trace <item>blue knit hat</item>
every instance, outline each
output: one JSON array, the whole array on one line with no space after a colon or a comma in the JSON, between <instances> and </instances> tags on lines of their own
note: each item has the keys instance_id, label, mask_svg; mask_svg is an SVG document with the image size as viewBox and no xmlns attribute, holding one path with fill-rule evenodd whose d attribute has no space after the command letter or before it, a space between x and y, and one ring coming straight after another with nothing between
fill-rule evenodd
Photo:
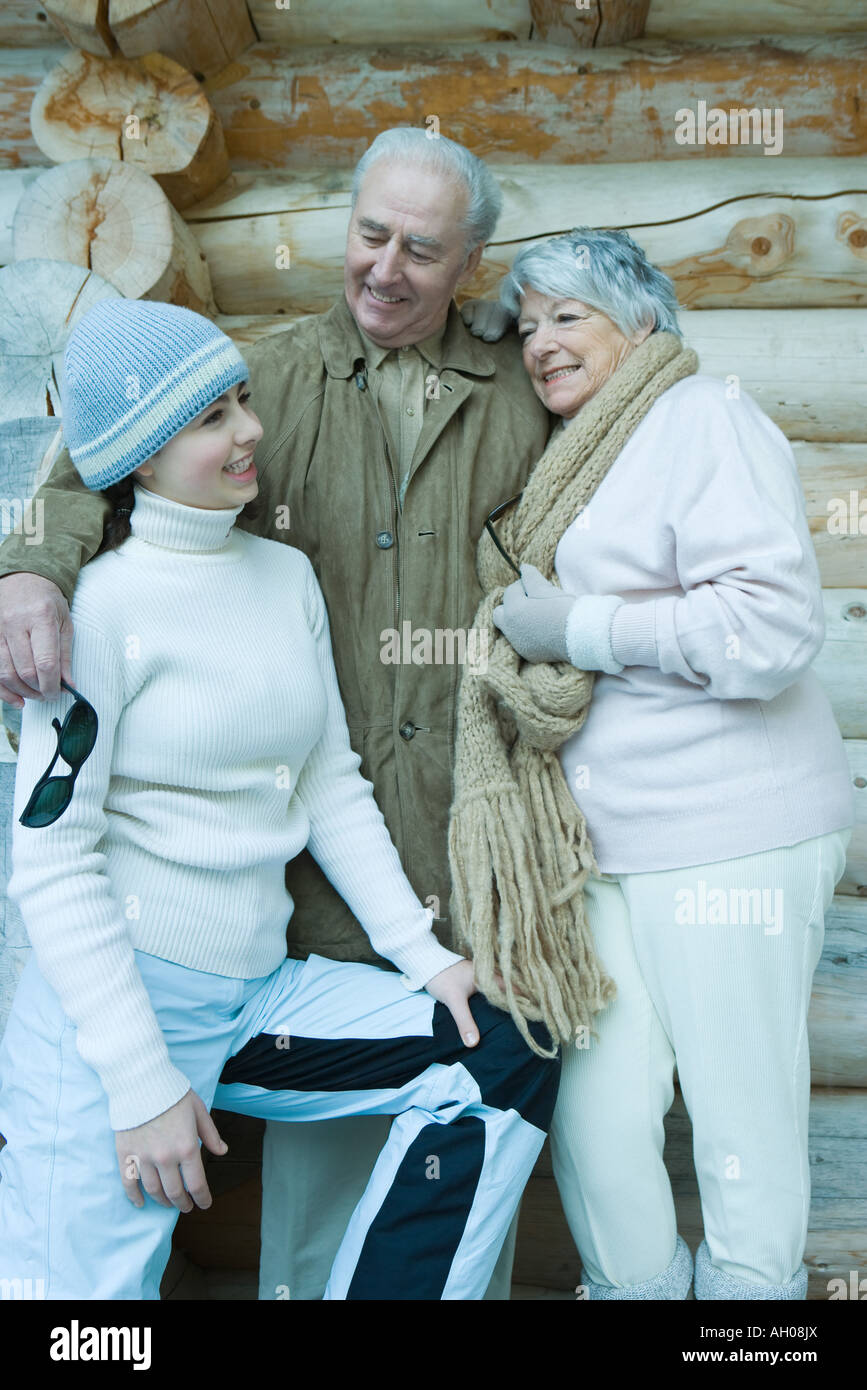
<instances>
[{"instance_id":1,"label":"blue knit hat","mask_svg":"<svg viewBox=\"0 0 867 1390\"><path fill-rule=\"evenodd\" d=\"M250 370L233 342L206 318L190 310L162 302L120 298L101 299L75 326L66 345L61 393L63 439L84 484L93 491L106 488L129 475L225 391L248 378Z\"/></svg>"}]
</instances>

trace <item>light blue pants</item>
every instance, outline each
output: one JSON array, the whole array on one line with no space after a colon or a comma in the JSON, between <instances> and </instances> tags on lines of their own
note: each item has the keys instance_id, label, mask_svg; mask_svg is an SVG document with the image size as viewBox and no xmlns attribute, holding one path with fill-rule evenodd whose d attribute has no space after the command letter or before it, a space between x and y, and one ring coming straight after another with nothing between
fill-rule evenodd
<instances>
[{"instance_id":1,"label":"light blue pants","mask_svg":"<svg viewBox=\"0 0 867 1390\"><path fill-rule=\"evenodd\" d=\"M617 984L617 999L597 1018L598 1039L564 1049L560 1092L551 1129L552 1163L567 1220L582 1259L590 1297L684 1298L692 1273L689 1253L677 1239L674 1201L663 1157L664 1117L672 1102L674 1065L692 1125L705 1235L696 1266L696 1298L806 1297L806 1272L801 1263L808 1229L810 1182L807 1145L810 1080L807 1021L813 975L822 950L825 914L844 869L849 829L733 860L674 870L606 876L588 881L584 900L599 957Z\"/></svg>"},{"instance_id":2,"label":"light blue pants","mask_svg":"<svg viewBox=\"0 0 867 1390\"><path fill-rule=\"evenodd\" d=\"M559 1061L540 1058L528 1048L509 1017L475 994L470 1005L482 1039L475 1049L466 1049L448 1010L425 992L409 992L394 972L312 956L305 963L287 959L270 976L248 981L195 971L137 951L135 956L173 1059L206 1105L286 1121L368 1114L395 1115L389 1135L336 1254L325 1299L481 1300L523 1189L544 1141L559 1082ZM146 1197L143 1209L134 1207L123 1190L106 1098L96 1074L79 1056L74 1028L32 957L22 974L0 1051L0 1131L8 1142L0 1154L0 1279L49 1299L157 1299L178 1212ZM551 1046L544 1028L533 1024L541 1043Z\"/></svg>"}]
</instances>

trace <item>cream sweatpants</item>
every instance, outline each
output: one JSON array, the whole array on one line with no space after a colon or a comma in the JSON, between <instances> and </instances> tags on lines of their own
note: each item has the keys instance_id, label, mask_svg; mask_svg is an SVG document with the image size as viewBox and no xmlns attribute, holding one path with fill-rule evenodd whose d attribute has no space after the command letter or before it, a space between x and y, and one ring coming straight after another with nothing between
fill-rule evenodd
<instances>
[{"instance_id":1,"label":"cream sweatpants","mask_svg":"<svg viewBox=\"0 0 867 1390\"><path fill-rule=\"evenodd\" d=\"M698 867L597 877L586 885L586 910L600 959L617 984L618 997L596 1021L597 1037L563 1049L560 1090L550 1132L553 1166L564 1210L588 1279L599 1286L624 1290L655 1278L672 1266L678 1242L673 1197L663 1158L663 1118L672 1103L674 1066L693 1126L695 1162L710 1264L738 1283L721 1280L729 1296L750 1297L749 1285L784 1285L800 1270L808 1226L810 1187L807 1146L810 1070L806 1026L813 974L822 950L825 913L843 871L851 830L841 830L786 847Z\"/></svg>"}]
</instances>

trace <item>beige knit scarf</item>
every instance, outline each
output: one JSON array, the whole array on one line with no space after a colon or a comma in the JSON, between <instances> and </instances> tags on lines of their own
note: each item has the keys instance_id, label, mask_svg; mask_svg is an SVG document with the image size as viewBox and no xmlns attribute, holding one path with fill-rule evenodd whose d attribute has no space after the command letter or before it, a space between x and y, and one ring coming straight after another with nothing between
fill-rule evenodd
<instances>
[{"instance_id":1,"label":"beige knit scarf","mask_svg":"<svg viewBox=\"0 0 867 1390\"><path fill-rule=\"evenodd\" d=\"M487 663L465 667L458 696L454 796L449 823L449 852L453 884L452 911L460 940L473 956L478 987L497 1006L508 1009L529 1046L539 1055L550 1056L531 1036L526 1020L543 1020L556 1046L574 1038L613 997L615 984L600 969L584 914L583 887L590 872L598 871L584 818L564 778L556 750L585 722L595 676L564 663L525 663L492 622L492 612L515 577L484 531L477 552L478 573L485 594L473 622L478 634L487 633ZM558 541L589 499L654 401L679 380L697 371L697 358L674 334L658 331L640 343L565 429L557 430L531 475L520 502L495 525L504 548L518 563L530 562L555 584L553 562Z\"/></svg>"}]
</instances>

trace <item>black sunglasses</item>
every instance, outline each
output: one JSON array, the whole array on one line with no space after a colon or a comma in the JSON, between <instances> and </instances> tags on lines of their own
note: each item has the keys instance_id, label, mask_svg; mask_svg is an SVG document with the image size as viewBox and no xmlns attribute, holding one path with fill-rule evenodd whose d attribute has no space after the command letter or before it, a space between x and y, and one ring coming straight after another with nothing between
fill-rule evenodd
<instances>
[{"instance_id":1,"label":"black sunglasses","mask_svg":"<svg viewBox=\"0 0 867 1390\"><path fill-rule=\"evenodd\" d=\"M50 825L60 817L71 802L75 780L83 764L92 751L97 737L98 719L94 708L64 679L60 684L76 697L62 724L56 718L51 721L57 735L57 749L46 771L39 780L19 820L22 825L31 828L40 828ZM52 770L59 756L73 769L69 774L52 775Z\"/></svg>"},{"instance_id":2,"label":"black sunglasses","mask_svg":"<svg viewBox=\"0 0 867 1390\"><path fill-rule=\"evenodd\" d=\"M511 558L502 545L493 528L493 522L497 520L507 508L522 498L523 492L519 493L500 504L490 513L485 522L485 526L499 553L520 578L520 566Z\"/></svg>"}]
</instances>

